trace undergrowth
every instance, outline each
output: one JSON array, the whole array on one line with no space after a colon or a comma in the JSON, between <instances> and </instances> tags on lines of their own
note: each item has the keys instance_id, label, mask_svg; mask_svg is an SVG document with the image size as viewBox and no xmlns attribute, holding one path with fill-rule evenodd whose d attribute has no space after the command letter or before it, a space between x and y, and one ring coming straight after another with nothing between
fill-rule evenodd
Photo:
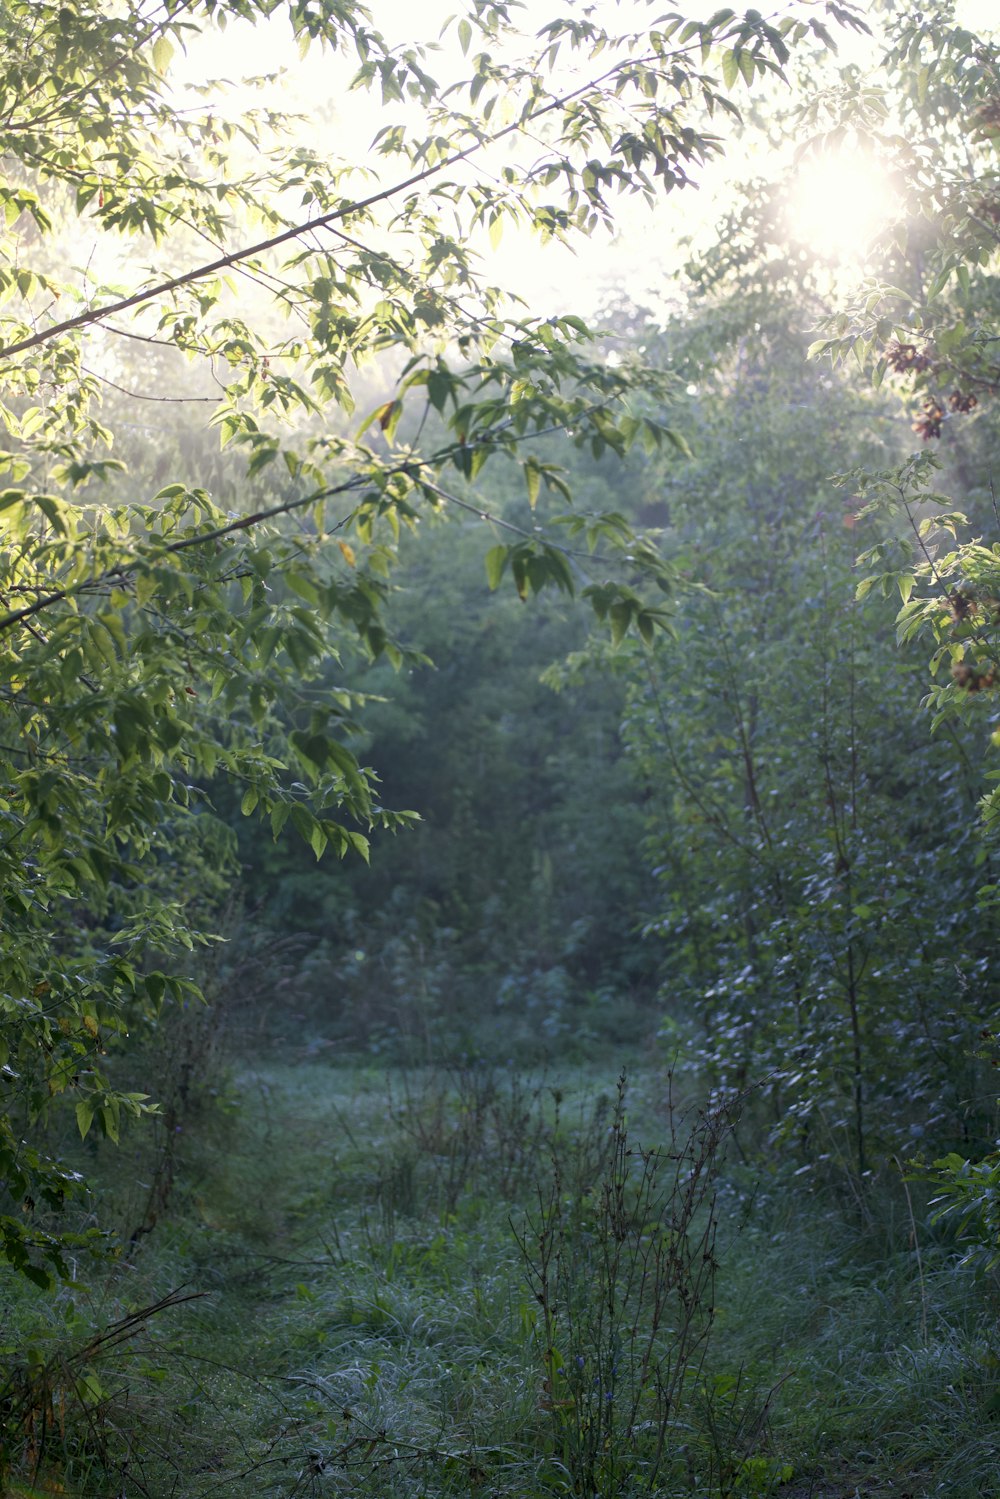
<instances>
[{"instance_id":1,"label":"undergrowth","mask_svg":"<svg viewBox=\"0 0 1000 1499\"><path fill-rule=\"evenodd\" d=\"M337 1494L384 1499L683 1496L736 1499L990 1493L1000 1451L1000 1357L994 1280L956 1271L956 1249L919 1206L889 1231L791 1176L763 1178L727 1147L738 1122L738 1099L683 1110L670 1097L670 1079L647 1068L617 1086L587 1073L535 1075L476 1065L393 1073L312 1065L251 1067L235 1077L221 1106L171 1144L172 1193L156 1223L135 1234L144 1187L121 1195L122 1254L49 1297L13 1280L0 1287L4 1359L0 1388L5 1496L61 1492L85 1499L235 1499Z\"/></svg>"}]
</instances>

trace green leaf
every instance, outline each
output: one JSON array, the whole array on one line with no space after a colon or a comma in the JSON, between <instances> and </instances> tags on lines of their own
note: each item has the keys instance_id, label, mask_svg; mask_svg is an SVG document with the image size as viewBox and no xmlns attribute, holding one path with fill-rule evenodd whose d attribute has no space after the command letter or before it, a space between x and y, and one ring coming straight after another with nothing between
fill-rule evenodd
<instances>
[{"instance_id":1,"label":"green leaf","mask_svg":"<svg viewBox=\"0 0 1000 1499\"><path fill-rule=\"evenodd\" d=\"M370 862L370 849L369 840L359 832L347 830L347 839L351 846L362 858L366 864Z\"/></svg>"},{"instance_id":2,"label":"green leaf","mask_svg":"<svg viewBox=\"0 0 1000 1499\"><path fill-rule=\"evenodd\" d=\"M611 604L608 614L610 622L612 641L613 645L618 646L626 635L633 617L633 606L630 601L619 600Z\"/></svg>"},{"instance_id":3,"label":"green leaf","mask_svg":"<svg viewBox=\"0 0 1000 1499\"><path fill-rule=\"evenodd\" d=\"M146 974L143 980L146 991L154 1006L158 1006L162 1001L166 988L166 977L161 971L153 970Z\"/></svg>"},{"instance_id":4,"label":"green leaf","mask_svg":"<svg viewBox=\"0 0 1000 1499\"><path fill-rule=\"evenodd\" d=\"M510 548L498 543L487 552L485 559L485 565L487 578L490 589L495 591L499 586L508 562Z\"/></svg>"},{"instance_id":5,"label":"green leaf","mask_svg":"<svg viewBox=\"0 0 1000 1499\"><path fill-rule=\"evenodd\" d=\"M436 411L443 412L446 402L454 387L453 378L445 371L440 369L430 370L427 379L428 396Z\"/></svg>"},{"instance_id":6,"label":"green leaf","mask_svg":"<svg viewBox=\"0 0 1000 1499\"><path fill-rule=\"evenodd\" d=\"M529 457L524 461L523 468L527 491L530 510L534 511L539 495L541 480L541 472L537 458Z\"/></svg>"},{"instance_id":7,"label":"green leaf","mask_svg":"<svg viewBox=\"0 0 1000 1499\"><path fill-rule=\"evenodd\" d=\"M75 1107L75 1114L78 1128L81 1138L85 1139L91 1127L95 1113L95 1104L91 1099L78 1101Z\"/></svg>"},{"instance_id":8,"label":"green leaf","mask_svg":"<svg viewBox=\"0 0 1000 1499\"><path fill-rule=\"evenodd\" d=\"M153 42L151 51L155 69L161 75L165 75L174 53L174 48L169 39L162 35Z\"/></svg>"}]
</instances>

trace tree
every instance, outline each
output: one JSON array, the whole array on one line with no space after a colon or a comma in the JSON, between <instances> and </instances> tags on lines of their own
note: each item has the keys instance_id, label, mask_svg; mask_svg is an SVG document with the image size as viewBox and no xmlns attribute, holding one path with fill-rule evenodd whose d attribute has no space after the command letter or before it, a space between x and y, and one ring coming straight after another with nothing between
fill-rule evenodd
<instances>
[{"instance_id":1,"label":"tree","mask_svg":"<svg viewBox=\"0 0 1000 1499\"><path fill-rule=\"evenodd\" d=\"M397 537L428 508L483 511L481 470L504 460L519 467L531 505L568 500L564 478L533 446L552 427L599 452L681 444L657 415L673 386L658 373L606 361L582 319L529 316L483 278L475 237L514 224L561 240L613 223L615 195L681 190L722 145L712 120L738 116L728 90L781 72L793 44L828 38L821 18L863 27L851 4L793 5L773 19L723 10L704 24L670 14L645 30L614 31L594 14L556 16L527 38L506 4L476 0L453 25L465 75L440 88L421 49L392 50L354 0L11 1L0 18L3 73L2 415L9 437L0 507L3 890L0 1169L8 1197L0 1228L5 1258L41 1285L65 1269L66 1238L42 1209L56 1210L81 1185L46 1147L40 1128L55 1108L72 1105L81 1135L95 1125L116 1139L121 1119L150 1105L111 1086L101 1056L126 1036L130 1015L181 1000L195 988L173 957L199 942L198 899L220 878L220 855L196 857L217 826L204 787L222 772L239 787L243 812L293 826L315 852L366 853L370 826L400 826L406 815L386 810L347 742L357 704L348 691L316 693L310 684L331 651L352 648L402 661L381 614ZM354 87L379 90L390 120L377 136L378 171L280 140L282 122L257 111L231 117L219 96L192 110L169 90L171 60L206 27L285 14L299 42L354 57ZM492 584L508 571L521 598L549 584L573 592L576 566L601 569L585 590L618 639L633 626L647 639L666 616L641 593L640 576L670 581L656 548L609 519L573 515L569 530L542 526L542 509L527 528L504 524L486 562ZM230 457L217 498L196 477L164 476L152 494L118 457L129 402L174 401L176 391L204 407ZM351 434L352 370L383 358L396 370L394 392ZM83 231L100 247L91 267L75 273L66 266ZM420 106L425 128L416 132L391 113L404 102ZM265 292L269 310L246 315L243 291ZM421 441L426 413L437 413L437 442ZM142 271L128 240L157 261Z\"/></svg>"},{"instance_id":2,"label":"tree","mask_svg":"<svg viewBox=\"0 0 1000 1499\"><path fill-rule=\"evenodd\" d=\"M883 534L861 559L867 574L858 587L862 596L873 589L901 600L896 629L902 645L920 638L932 643L931 671L936 680L927 697L936 726L951 720L963 735L981 716L997 677L997 544L983 541L998 526L991 454L997 419L995 400L1000 369L996 359L997 297L992 268L1000 240L997 159L1000 136L1000 47L956 24L951 0L936 0L932 7L885 7L887 88L859 109L857 89L843 90L828 125L842 132L855 111L881 152L894 163L901 186L901 208L886 235L879 276L866 279L821 326L811 354L840 363L851 357L878 387L888 380L905 404L920 451L879 469L859 468L844 477L864 501L860 514L878 519ZM982 809L987 827L1000 827L1000 797L994 790L984 797Z\"/></svg>"},{"instance_id":3,"label":"tree","mask_svg":"<svg viewBox=\"0 0 1000 1499\"><path fill-rule=\"evenodd\" d=\"M698 295L665 338L691 395L695 458L663 478L667 551L702 585L676 606L677 644L628 661L631 700L625 730L650 790L647 842L662 894L652 932L664 941L668 1027L722 1082L768 1076L774 1128L810 1163L837 1161L859 1184L877 1161L916 1142L971 1151L990 1139L993 1123L981 1033L995 1014L991 926L983 911L994 895L993 852L978 839L974 811L995 655L996 546L955 544L965 508L996 527L987 477L992 283L972 268L983 249L978 227L967 244L964 279L955 270L957 218L939 210L990 190L993 142L977 140L996 76L995 51L953 24L942 5L931 15L887 4L888 68L878 88L852 68L795 110L792 125L807 163L845 137L869 136L900 171L904 207L879 250L876 273L848 300L845 267L830 276L793 258L776 210L785 184L751 185L712 247L692 265ZM920 710L925 669L916 640L929 634L937 668L954 661L951 681L929 693L941 734L930 740ZM934 492L928 445L941 438L946 473L964 491L958 503ZM825 314L811 365L792 329ZM891 369L917 410L902 416L885 377ZM980 308L959 327L953 297ZM916 115L936 136L913 148ZM852 465L839 495L829 476ZM926 403L934 400L938 433L929 432Z\"/></svg>"},{"instance_id":4,"label":"tree","mask_svg":"<svg viewBox=\"0 0 1000 1499\"><path fill-rule=\"evenodd\" d=\"M950 736L980 767L986 752L988 790L980 797L981 837L968 858L976 887L961 904L972 917L973 935L957 946L974 951L976 929L992 938L999 887L995 871L1000 795L992 753L1000 744L993 711L1000 670L1000 523L992 458L997 430L997 296L995 267L1000 221L997 151L1000 146L1000 47L958 25L949 0L919 9L886 7L891 106L881 105L878 134L897 160L907 208L892 228L893 254L885 275L864 285L826 322L812 352L841 363L851 355L875 384L894 384L907 407L921 450L878 468L860 467L844 477L862 501L859 515L880 534L861 556L860 597L876 593L898 600L896 635L900 650L929 650L929 686L925 700L934 730ZM966 1258L996 1264L998 1159L980 1139L962 1139L930 1171L939 1192L938 1217L951 1219L975 1247ZM981 959L974 994L981 1019L972 1044L960 1028L948 1038L952 1057L996 1066L995 1001L988 956ZM956 836L964 842L971 821L967 818Z\"/></svg>"},{"instance_id":5,"label":"tree","mask_svg":"<svg viewBox=\"0 0 1000 1499\"><path fill-rule=\"evenodd\" d=\"M658 882L657 910L647 929L663 950L665 1030L691 1064L725 1088L767 1078L768 1137L782 1140L804 1170L820 1161L860 1183L875 1164L920 1136L950 1143L989 1132L989 1121L972 1101L966 1049L973 1049L987 1003L990 939L976 916L975 777L963 748L948 738L928 743L919 718L920 663L910 649L895 659L884 638L893 613L879 594L855 599L859 523L829 481L849 432L856 458L885 463L893 454L891 410L854 382L805 363L805 339L790 337L791 309L778 290L752 307L753 324L728 358L699 358L719 323L735 326L739 309L711 301L667 331L673 357L690 374L693 459L659 481L668 516L663 550L685 560L696 583L676 605L676 639L619 653L630 686L624 733L645 787L646 855ZM934 815L928 816L926 786L935 786Z\"/></svg>"}]
</instances>

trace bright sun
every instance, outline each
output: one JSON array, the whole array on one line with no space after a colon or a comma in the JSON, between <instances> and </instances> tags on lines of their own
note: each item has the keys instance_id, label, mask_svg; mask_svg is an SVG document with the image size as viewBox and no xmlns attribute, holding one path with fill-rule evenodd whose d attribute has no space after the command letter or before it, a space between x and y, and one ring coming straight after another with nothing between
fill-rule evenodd
<instances>
[{"instance_id":1,"label":"bright sun","mask_svg":"<svg viewBox=\"0 0 1000 1499\"><path fill-rule=\"evenodd\" d=\"M842 149L804 157L800 164L789 207L789 228L794 238L809 247L812 253L839 260L863 259L874 236L895 213L897 195L889 174L870 153L859 149Z\"/></svg>"}]
</instances>

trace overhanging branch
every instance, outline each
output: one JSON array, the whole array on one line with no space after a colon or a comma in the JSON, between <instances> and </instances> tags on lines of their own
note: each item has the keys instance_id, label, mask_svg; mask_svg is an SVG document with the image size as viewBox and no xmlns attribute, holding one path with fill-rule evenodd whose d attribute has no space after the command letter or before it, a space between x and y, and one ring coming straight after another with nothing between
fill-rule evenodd
<instances>
[{"instance_id":1,"label":"overhanging branch","mask_svg":"<svg viewBox=\"0 0 1000 1499\"><path fill-rule=\"evenodd\" d=\"M319 229L327 227L393 198L468 159L480 151L520 131L529 123L565 106L580 96L600 87L621 70L655 62L662 65L666 59L652 55L639 59L632 58L619 62L599 76L525 114L493 134L478 139L439 162L362 199L358 199L257 242L101 307L95 308L39 331L0 350L0 357L7 359L109 317L167 296L183 287L238 266L244 262Z\"/></svg>"}]
</instances>

